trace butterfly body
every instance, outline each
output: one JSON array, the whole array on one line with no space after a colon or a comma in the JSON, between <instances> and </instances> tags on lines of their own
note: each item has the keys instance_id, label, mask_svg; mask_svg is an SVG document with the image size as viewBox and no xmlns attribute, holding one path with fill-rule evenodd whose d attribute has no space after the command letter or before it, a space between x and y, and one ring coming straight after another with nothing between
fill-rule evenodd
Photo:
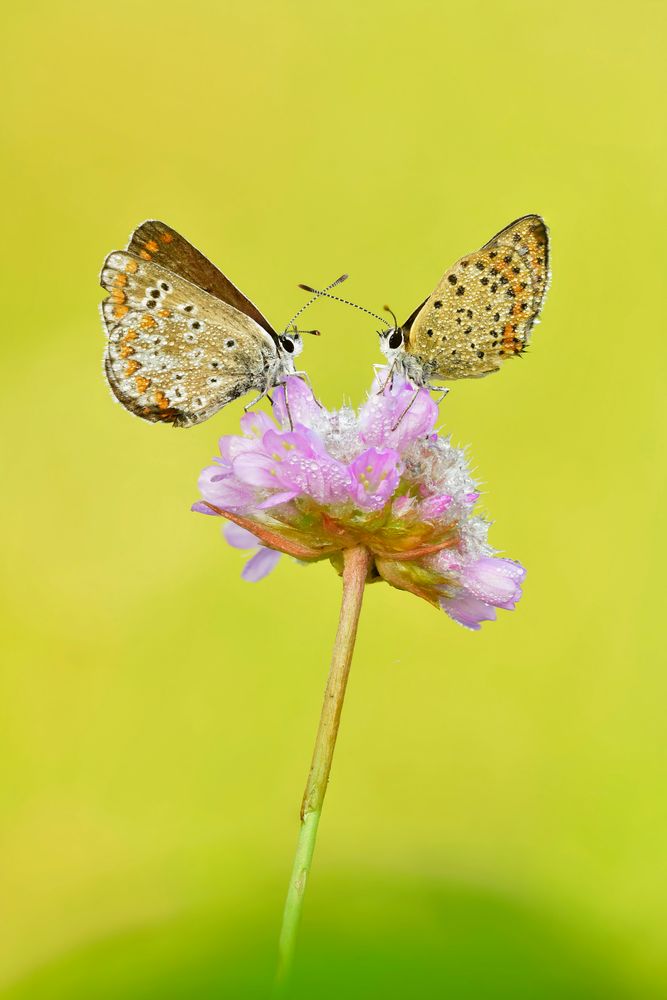
<instances>
[{"instance_id":1,"label":"butterfly body","mask_svg":"<svg viewBox=\"0 0 667 1000\"><path fill-rule=\"evenodd\" d=\"M401 327L393 327L381 333L381 348L394 370L398 370L418 386L427 385L434 379L447 381L462 378L481 377L498 370L507 359L521 354L526 348L532 328L538 317L548 285L549 271L548 231L542 219L534 214L514 221L479 250L462 258L444 274L431 296L417 308Z\"/></svg>"},{"instance_id":2,"label":"butterfly body","mask_svg":"<svg viewBox=\"0 0 667 1000\"><path fill-rule=\"evenodd\" d=\"M258 310L218 269L177 233L162 223L150 221L136 229L126 251L116 251L107 257L101 273L101 285L110 293L101 306L108 337L104 370L113 394L126 409L143 419L186 427L201 423L231 401L254 390L261 397L295 371L293 360L302 348L299 334L277 334Z\"/></svg>"}]
</instances>

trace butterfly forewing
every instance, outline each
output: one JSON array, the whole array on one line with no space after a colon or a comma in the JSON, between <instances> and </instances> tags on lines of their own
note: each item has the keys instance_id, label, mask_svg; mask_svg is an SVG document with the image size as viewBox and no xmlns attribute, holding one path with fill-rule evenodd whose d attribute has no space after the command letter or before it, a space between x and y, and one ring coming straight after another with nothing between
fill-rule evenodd
<instances>
[{"instance_id":1,"label":"butterfly forewing","mask_svg":"<svg viewBox=\"0 0 667 1000\"><path fill-rule=\"evenodd\" d=\"M548 280L548 251L546 226L538 216L528 216L507 227L480 250L461 259L445 274L433 293L407 327L405 350L421 362L426 378L452 379L481 376L499 369L505 359L523 352L542 304Z\"/></svg>"},{"instance_id":2,"label":"butterfly forewing","mask_svg":"<svg viewBox=\"0 0 667 1000\"><path fill-rule=\"evenodd\" d=\"M203 421L227 403L253 389L263 391L267 383L267 373L275 363L276 349L273 338L250 317L177 274L133 253L117 251L107 257L100 281L109 294L101 306L109 337L104 370L115 395L126 408L147 420L173 423L178 426L189 426Z\"/></svg>"},{"instance_id":3,"label":"butterfly forewing","mask_svg":"<svg viewBox=\"0 0 667 1000\"><path fill-rule=\"evenodd\" d=\"M183 237L164 223L156 220L148 220L137 228L131 236L128 251L146 262L153 262L168 269L249 316L276 339L277 334L256 306L214 265L198 250Z\"/></svg>"}]
</instances>

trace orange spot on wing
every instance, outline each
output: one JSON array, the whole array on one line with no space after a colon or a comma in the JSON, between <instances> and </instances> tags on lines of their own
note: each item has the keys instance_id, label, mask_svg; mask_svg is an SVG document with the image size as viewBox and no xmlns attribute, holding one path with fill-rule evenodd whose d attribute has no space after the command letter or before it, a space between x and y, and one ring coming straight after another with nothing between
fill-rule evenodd
<instances>
[{"instance_id":1,"label":"orange spot on wing","mask_svg":"<svg viewBox=\"0 0 667 1000\"><path fill-rule=\"evenodd\" d=\"M155 394L155 400L160 410L164 410L169 408L169 401L166 395L161 391L156 389Z\"/></svg>"},{"instance_id":2,"label":"orange spot on wing","mask_svg":"<svg viewBox=\"0 0 667 1000\"><path fill-rule=\"evenodd\" d=\"M516 332L514 328L515 324L507 323L504 328L503 333L503 346L505 353L512 354L517 354L522 352L525 346L522 340L516 337Z\"/></svg>"},{"instance_id":3,"label":"orange spot on wing","mask_svg":"<svg viewBox=\"0 0 667 1000\"><path fill-rule=\"evenodd\" d=\"M153 253L157 252L159 248L157 243L153 240L149 240L144 244L147 250Z\"/></svg>"},{"instance_id":4,"label":"orange spot on wing","mask_svg":"<svg viewBox=\"0 0 667 1000\"><path fill-rule=\"evenodd\" d=\"M150 329L158 325L156 322L150 315L147 314L142 317L140 324L141 328L145 330Z\"/></svg>"},{"instance_id":5,"label":"orange spot on wing","mask_svg":"<svg viewBox=\"0 0 667 1000\"><path fill-rule=\"evenodd\" d=\"M158 311L158 315L162 317L167 318L171 316L171 311L166 309L162 309Z\"/></svg>"},{"instance_id":6,"label":"orange spot on wing","mask_svg":"<svg viewBox=\"0 0 667 1000\"><path fill-rule=\"evenodd\" d=\"M129 307L126 305L116 305L113 312L115 318L120 319L126 315L129 311Z\"/></svg>"},{"instance_id":7,"label":"orange spot on wing","mask_svg":"<svg viewBox=\"0 0 667 1000\"><path fill-rule=\"evenodd\" d=\"M151 380L143 376L137 376L135 380L136 387L139 394L145 393L151 383Z\"/></svg>"},{"instance_id":8,"label":"orange spot on wing","mask_svg":"<svg viewBox=\"0 0 667 1000\"><path fill-rule=\"evenodd\" d=\"M122 303L125 301L126 297L125 293L121 290L117 289L113 289L110 294L110 300L115 303Z\"/></svg>"},{"instance_id":9,"label":"orange spot on wing","mask_svg":"<svg viewBox=\"0 0 667 1000\"><path fill-rule=\"evenodd\" d=\"M127 276L124 272L119 272L115 277L113 282L114 286L122 288L126 285L127 281Z\"/></svg>"},{"instance_id":10,"label":"orange spot on wing","mask_svg":"<svg viewBox=\"0 0 667 1000\"><path fill-rule=\"evenodd\" d=\"M513 350L514 338L514 331L511 323L507 323L504 328L503 333L503 346L505 350Z\"/></svg>"},{"instance_id":11,"label":"orange spot on wing","mask_svg":"<svg viewBox=\"0 0 667 1000\"><path fill-rule=\"evenodd\" d=\"M152 259L151 254L146 251L147 250L144 250L140 251L139 256L143 259L147 261L149 261Z\"/></svg>"},{"instance_id":12,"label":"orange spot on wing","mask_svg":"<svg viewBox=\"0 0 667 1000\"><path fill-rule=\"evenodd\" d=\"M135 353L134 348L128 343L122 343L119 352L121 358L126 359Z\"/></svg>"},{"instance_id":13,"label":"orange spot on wing","mask_svg":"<svg viewBox=\"0 0 667 1000\"><path fill-rule=\"evenodd\" d=\"M136 339L138 335L137 331L133 329L129 329L123 336L120 341L127 341Z\"/></svg>"},{"instance_id":14,"label":"orange spot on wing","mask_svg":"<svg viewBox=\"0 0 667 1000\"><path fill-rule=\"evenodd\" d=\"M173 241L173 237L170 233L166 232L161 235L161 240L165 243L169 243Z\"/></svg>"},{"instance_id":15,"label":"orange spot on wing","mask_svg":"<svg viewBox=\"0 0 667 1000\"><path fill-rule=\"evenodd\" d=\"M142 366L136 360L132 359L128 361L125 371L126 377L130 377Z\"/></svg>"},{"instance_id":16,"label":"orange spot on wing","mask_svg":"<svg viewBox=\"0 0 667 1000\"><path fill-rule=\"evenodd\" d=\"M137 262L133 260L129 260L126 265L125 270L128 273L133 274L137 272L138 266Z\"/></svg>"}]
</instances>

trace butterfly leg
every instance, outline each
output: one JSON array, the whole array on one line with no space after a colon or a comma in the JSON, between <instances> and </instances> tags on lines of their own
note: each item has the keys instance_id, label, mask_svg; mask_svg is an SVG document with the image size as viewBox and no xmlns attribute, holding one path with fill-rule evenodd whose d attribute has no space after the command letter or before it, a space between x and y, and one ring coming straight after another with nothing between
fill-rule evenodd
<instances>
[{"instance_id":1,"label":"butterfly leg","mask_svg":"<svg viewBox=\"0 0 667 1000\"><path fill-rule=\"evenodd\" d=\"M394 370L396 366L396 360L395 358L389 369L386 380L377 393L377 395L382 395L390 383L394 384L393 383L393 376ZM378 366L383 368L384 366ZM375 368L377 366L372 366Z\"/></svg>"},{"instance_id":2,"label":"butterfly leg","mask_svg":"<svg viewBox=\"0 0 667 1000\"><path fill-rule=\"evenodd\" d=\"M289 422L289 430L292 431L294 430L294 423L291 412L289 401L288 387L287 382L283 383L285 407L287 414Z\"/></svg>"},{"instance_id":3,"label":"butterfly leg","mask_svg":"<svg viewBox=\"0 0 667 1000\"><path fill-rule=\"evenodd\" d=\"M430 384L427 384L427 388L431 391L440 393L439 397L436 401L436 405L440 405L444 399L449 393L450 391L449 387L438 386Z\"/></svg>"},{"instance_id":4,"label":"butterfly leg","mask_svg":"<svg viewBox=\"0 0 667 1000\"><path fill-rule=\"evenodd\" d=\"M244 413L246 413L257 404L264 398L267 397L270 399L269 394L269 387L267 386L257 397L250 402L244 406Z\"/></svg>"},{"instance_id":5,"label":"butterfly leg","mask_svg":"<svg viewBox=\"0 0 667 1000\"><path fill-rule=\"evenodd\" d=\"M391 429L392 431L396 430L411 408L414 404L420 392L420 387L417 387L409 403Z\"/></svg>"}]
</instances>

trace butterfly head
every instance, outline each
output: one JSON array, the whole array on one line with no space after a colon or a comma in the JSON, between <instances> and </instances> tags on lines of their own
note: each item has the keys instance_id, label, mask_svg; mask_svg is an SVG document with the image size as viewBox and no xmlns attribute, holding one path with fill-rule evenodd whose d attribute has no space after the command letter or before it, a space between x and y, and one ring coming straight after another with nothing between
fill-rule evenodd
<instances>
[{"instance_id":1,"label":"butterfly head","mask_svg":"<svg viewBox=\"0 0 667 1000\"><path fill-rule=\"evenodd\" d=\"M403 344L403 330L395 327L390 328L379 331L381 351L389 361L393 361Z\"/></svg>"},{"instance_id":2,"label":"butterfly head","mask_svg":"<svg viewBox=\"0 0 667 1000\"><path fill-rule=\"evenodd\" d=\"M280 335L280 343L282 350L290 359L295 358L302 353L303 347L303 343L301 335L298 331L287 333Z\"/></svg>"},{"instance_id":3,"label":"butterfly head","mask_svg":"<svg viewBox=\"0 0 667 1000\"><path fill-rule=\"evenodd\" d=\"M390 362L394 361L404 342L404 333L403 328L399 326L395 313L391 310L389 306L385 305L384 309L391 314L394 322L392 326L379 331L381 351Z\"/></svg>"}]
</instances>

